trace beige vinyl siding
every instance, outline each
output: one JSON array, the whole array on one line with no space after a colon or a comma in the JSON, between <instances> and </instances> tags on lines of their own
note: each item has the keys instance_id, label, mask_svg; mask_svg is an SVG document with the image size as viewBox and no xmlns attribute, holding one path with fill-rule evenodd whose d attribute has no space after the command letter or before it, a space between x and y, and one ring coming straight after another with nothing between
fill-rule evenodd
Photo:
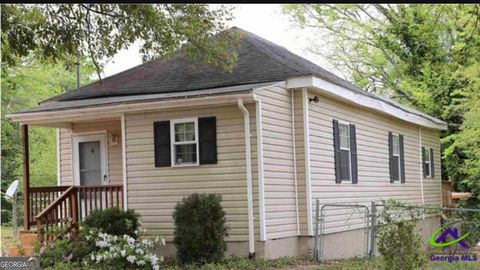
<instances>
[{"instance_id":1,"label":"beige vinyl siding","mask_svg":"<svg viewBox=\"0 0 480 270\"><path fill-rule=\"evenodd\" d=\"M125 116L126 123L128 206L141 214L144 227L154 233L162 234L168 242L173 239L174 224L172 216L175 205L185 197L193 193L220 193L223 198L222 204L226 213L227 224L230 228L228 241L248 241L247 197L246 180L244 128L243 114L235 104L230 106L151 112L147 113L129 114ZM154 122L183 118L205 117L216 116L217 134L217 164L181 167L155 167L154 160L154 145L153 128ZM255 239L259 239L258 209L257 156L255 118L255 104L247 104L246 106L250 113L251 128L252 160L255 224Z\"/></svg>"},{"instance_id":2,"label":"beige vinyl siding","mask_svg":"<svg viewBox=\"0 0 480 270\"><path fill-rule=\"evenodd\" d=\"M266 234L266 239L272 239L293 236L297 235L296 195L294 181L294 163L292 121L291 98L291 92L281 85L260 91L258 95L262 102L262 119L264 178Z\"/></svg>"},{"instance_id":3,"label":"beige vinyl siding","mask_svg":"<svg viewBox=\"0 0 480 270\"><path fill-rule=\"evenodd\" d=\"M72 143L71 130L63 128L60 131L60 145L59 143L60 151L60 185L65 186L73 185L72 166Z\"/></svg>"},{"instance_id":4,"label":"beige vinyl siding","mask_svg":"<svg viewBox=\"0 0 480 270\"><path fill-rule=\"evenodd\" d=\"M333 100L324 96L318 95L319 103L311 103L309 107L310 129L312 199L313 204L316 198L320 199L320 204L336 203L364 204L369 206L371 201L394 199L409 203L421 204L421 195L420 180L421 176L420 163L421 153L419 149L419 127L412 124L349 104ZM356 125L356 133L358 168L358 185L344 180L341 184L335 184L333 133L332 119L342 120ZM406 184L401 184L400 182L390 183L389 166L388 131L404 135L404 149ZM436 179L425 179L425 197L429 203L441 203L440 183L439 139L436 133L423 131L424 142L435 149L435 161ZM332 210L329 214L332 218L327 223L327 232L353 228L363 221L353 218L344 210ZM309 96L314 97L310 92Z\"/></svg>"},{"instance_id":5,"label":"beige vinyl siding","mask_svg":"<svg viewBox=\"0 0 480 270\"><path fill-rule=\"evenodd\" d=\"M441 179L441 167L440 144L439 137L440 135L438 130L422 128L422 146L428 148L434 148L434 178L425 177L423 182L424 184L425 204L435 204L439 205L441 202L441 187L438 183Z\"/></svg>"},{"instance_id":6,"label":"beige vinyl siding","mask_svg":"<svg viewBox=\"0 0 480 270\"><path fill-rule=\"evenodd\" d=\"M118 142L116 145L108 144L107 151L109 182L111 184L123 184L122 161L121 128L120 121L113 120L111 121L107 121L83 123L73 123L71 129L60 129L60 176L61 174L60 183L62 185L73 185L72 168L72 137L76 133L93 132L97 131L101 132L106 131L113 136L116 136Z\"/></svg>"},{"instance_id":7,"label":"beige vinyl siding","mask_svg":"<svg viewBox=\"0 0 480 270\"><path fill-rule=\"evenodd\" d=\"M300 228L300 235L308 235L307 214L307 196L305 166L305 157L304 130L303 107L303 99L301 91L294 91L294 100L295 122L295 143L296 153L297 171L298 193L299 218Z\"/></svg>"}]
</instances>

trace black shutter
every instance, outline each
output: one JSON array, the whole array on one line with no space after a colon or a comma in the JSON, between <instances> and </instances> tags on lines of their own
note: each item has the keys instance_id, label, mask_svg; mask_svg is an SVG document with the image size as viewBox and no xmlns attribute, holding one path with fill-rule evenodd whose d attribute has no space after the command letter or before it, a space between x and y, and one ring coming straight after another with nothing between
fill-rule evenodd
<instances>
[{"instance_id":1,"label":"black shutter","mask_svg":"<svg viewBox=\"0 0 480 270\"><path fill-rule=\"evenodd\" d=\"M399 135L399 143L400 151L399 155L400 161L401 183L405 183L405 172L404 155L404 140L403 135Z\"/></svg>"},{"instance_id":2,"label":"black shutter","mask_svg":"<svg viewBox=\"0 0 480 270\"><path fill-rule=\"evenodd\" d=\"M170 121L163 121L161 122L154 122L154 143L155 167L160 167L171 166L170 131Z\"/></svg>"},{"instance_id":3,"label":"black shutter","mask_svg":"<svg viewBox=\"0 0 480 270\"><path fill-rule=\"evenodd\" d=\"M426 177L426 173L425 158L425 147L422 147L422 163L423 177Z\"/></svg>"},{"instance_id":4,"label":"black shutter","mask_svg":"<svg viewBox=\"0 0 480 270\"><path fill-rule=\"evenodd\" d=\"M208 117L206 118L199 118L198 122L199 124L199 146L200 164L217 164L217 157L216 134L216 117Z\"/></svg>"},{"instance_id":5,"label":"black shutter","mask_svg":"<svg viewBox=\"0 0 480 270\"><path fill-rule=\"evenodd\" d=\"M389 154L389 166L390 178L390 182L393 183L394 181L394 164L393 149L393 136L392 132L389 132L388 135Z\"/></svg>"},{"instance_id":6,"label":"black shutter","mask_svg":"<svg viewBox=\"0 0 480 270\"><path fill-rule=\"evenodd\" d=\"M357 160L357 155L356 136L356 130L355 125L351 124L350 125L350 143L351 163L351 169L352 183L358 183L358 179Z\"/></svg>"},{"instance_id":7,"label":"black shutter","mask_svg":"<svg viewBox=\"0 0 480 270\"><path fill-rule=\"evenodd\" d=\"M430 171L431 178L434 178L435 177L434 168L434 152L433 148L430 148L430 160L431 168L430 166L431 173Z\"/></svg>"},{"instance_id":8,"label":"black shutter","mask_svg":"<svg viewBox=\"0 0 480 270\"><path fill-rule=\"evenodd\" d=\"M340 144L339 129L339 125L338 120L333 119L333 129L334 149L335 171L335 175L336 183L341 183L341 174L340 155Z\"/></svg>"}]
</instances>

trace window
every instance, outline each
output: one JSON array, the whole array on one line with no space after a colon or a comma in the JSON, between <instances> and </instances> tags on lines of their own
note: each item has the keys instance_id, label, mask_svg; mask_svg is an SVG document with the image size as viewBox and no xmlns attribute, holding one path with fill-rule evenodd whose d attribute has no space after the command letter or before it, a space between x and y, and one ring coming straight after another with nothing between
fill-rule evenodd
<instances>
[{"instance_id":1,"label":"window","mask_svg":"<svg viewBox=\"0 0 480 270\"><path fill-rule=\"evenodd\" d=\"M399 181L401 176L401 172L400 168L401 168L400 162L401 158L400 157L400 136L397 134L392 134L392 175L393 181Z\"/></svg>"},{"instance_id":2,"label":"window","mask_svg":"<svg viewBox=\"0 0 480 270\"><path fill-rule=\"evenodd\" d=\"M199 154L198 147L198 119L184 119L172 120L170 129L172 146L171 149L172 161L172 166L193 165L198 165Z\"/></svg>"},{"instance_id":3,"label":"window","mask_svg":"<svg viewBox=\"0 0 480 270\"><path fill-rule=\"evenodd\" d=\"M341 123L339 123L339 127L340 149L340 176L341 180L350 180L351 178L351 159L350 150L351 152L350 145L350 129L349 124Z\"/></svg>"},{"instance_id":4,"label":"window","mask_svg":"<svg viewBox=\"0 0 480 270\"><path fill-rule=\"evenodd\" d=\"M431 160L430 149L428 148L423 148L424 154L423 152L424 158L424 173L426 177L430 177L432 176L431 163L432 163Z\"/></svg>"}]
</instances>

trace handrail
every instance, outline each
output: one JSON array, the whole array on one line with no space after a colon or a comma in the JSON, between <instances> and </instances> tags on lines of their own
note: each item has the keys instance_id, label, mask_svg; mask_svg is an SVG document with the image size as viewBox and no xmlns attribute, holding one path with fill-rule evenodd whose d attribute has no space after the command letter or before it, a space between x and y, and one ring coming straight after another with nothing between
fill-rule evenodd
<instances>
[{"instance_id":1,"label":"handrail","mask_svg":"<svg viewBox=\"0 0 480 270\"><path fill-rule=\"evenodd\" d=\"M39 219L47 213L50 212L51 209L59 205L62 200L63 202L74 189L75 191L75 186L70 186L62 195L55 200L46 208L40 213L36 216L35 215L35 219Z\"/></svg>"},{"instance_id":2,"label":"handrail","mask_svg":"<svg viewBox=\"0 0 480 270\"><path fill-rule=\"evenodd\" d=\"M123 205L123 185L93 185L89 186L75 186L65 187L65 191L57 198L55 199L38 214L35 217L37 228L37 235L44 236L39 238L47 241L54 240L58 232L55 232L54 228L62 228L68 231L75 230L78 222L89 215L93 211L97 209L104 209L116 206L121 208ZM54 189L43 188L43 190L52 190ZM44 231L42 226L45 226L45 233Z\"/></svg>"}]
</instances>

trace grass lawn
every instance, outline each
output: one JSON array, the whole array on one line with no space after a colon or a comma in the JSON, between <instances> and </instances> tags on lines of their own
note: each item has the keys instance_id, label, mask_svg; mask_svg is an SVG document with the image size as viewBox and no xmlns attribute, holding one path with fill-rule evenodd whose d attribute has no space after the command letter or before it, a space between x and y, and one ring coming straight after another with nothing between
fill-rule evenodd
<instances>
[{"instance_id":1,"label":"grass lawn","mask_svg":"<svg viewBox=\"0 0 480 270\"><path fill-rule=\"evenodd\" d=\"M168 260L161 265L161 269L174 270L232 270L261 270L280 269L285 270L289 269L308 270L385 270L385 266L380 258L368 259L356 259L332 262L319 264L308 258L282 258L274 260L265 260L261 259L251 260L244 258L227 258L221 262L216 264L207 264L202 266L196 265L179 266L172 260ZM480 262L462 262L450 263L443 262L439 263L430 263L421 270L473 270L480 269ZM106 270L101 268L96 268L91 266L87 268L77 267L73 267L67 264L60 264L55 267L44 270L58 270L62 269L81 270Z\"/></svg>"},{"instance_id":2,"label":"grass lawn","mask_svg":"<svg viewBox=\"0 0 480 270\"><path fill-rule=\"evenodd\" d=\"M10 226L1 226L1 231L0 248L1 246L2 255L4 255L7 248L14 246L17 242L17 239L13 237L13 228Z\"/></svg>"}]
</instances>

